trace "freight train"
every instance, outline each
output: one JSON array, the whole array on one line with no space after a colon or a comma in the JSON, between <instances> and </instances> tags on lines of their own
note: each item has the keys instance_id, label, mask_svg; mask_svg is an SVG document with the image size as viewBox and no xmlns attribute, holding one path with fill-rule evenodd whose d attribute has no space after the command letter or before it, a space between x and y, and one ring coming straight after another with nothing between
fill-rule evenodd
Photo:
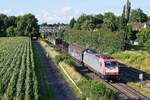
<instances>
[{"instance_id":1,"label":"freight train","mask_svg":"<svg viewBox=\"0 0 150 100\"><path fill-rule=\"evenodd\" d=\"M119 65L117 61L112 57L108 55L100 54L96 53L89 49L85 49L80 47L79 46L65 43L62 39L54 38L50 37L46 40L49 42L54 45L54 46L60 50L67 52L71 57L85 65L91 70L101 77L102 78L109 80L109 79L114 80L118 79L119 75Z\"/></svg>"}]
</instances>

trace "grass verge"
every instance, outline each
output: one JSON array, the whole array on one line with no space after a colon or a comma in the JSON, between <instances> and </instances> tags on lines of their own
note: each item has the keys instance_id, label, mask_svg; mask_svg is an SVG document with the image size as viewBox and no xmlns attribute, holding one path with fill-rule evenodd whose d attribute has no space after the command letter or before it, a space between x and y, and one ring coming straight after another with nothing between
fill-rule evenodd
<instances>
[{"instance_id":1,"label":"grass verge","mask_svg":"<svg viewBox=\"0 0 150 100\"><path fill-rule=\"evenodd\" d=\"M45 68L44 70L45 63L44 59L41 58L39 49L38 48L37 43L33 42L32 41L32 46L34 57L35 64L36 68L36 73L38 80L40 87L39 85L40 89L40 91L41 97L40 95L40 100L55 100L53 93L49 86L46 74L45 73Z\"/></svg>"},{"instance_id":2,"label":"grass verge","mask_svg":"<svg viewBox=\"0 0 150 100\"><path fill-rule=\"evenodd\" d=\"M134 89L139 92L145 96L149 97L150 99L150 88L148 87L142 87L140 86L140 82L136 82L138 83L128 83L128 85Z\"/></svg>"},{"instance_id":3,"label":"grass verge","mask_svg":"<svg viewBox=\"0 0 150 100\"><path fill-rule=\"evenodd\" d=\"M146 53L148 52L142 51L124 51L126 52L122 52L114 53L112 56L122 63L123 63L134 68L145 72L150 73L150 54Z\"/></svg>"}]
</instances>

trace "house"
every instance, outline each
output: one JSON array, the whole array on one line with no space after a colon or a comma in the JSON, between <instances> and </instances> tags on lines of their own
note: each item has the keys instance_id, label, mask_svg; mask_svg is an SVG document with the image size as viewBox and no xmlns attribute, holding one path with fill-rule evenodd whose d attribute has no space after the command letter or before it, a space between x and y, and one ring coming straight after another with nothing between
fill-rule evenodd
<instances>
[{"instance_id":1,"label":"house","mask_svg":"<svg viewBox=\"0 0 150 100\"><path fill-rule=\"evenodd\" d=\"M138 31L143 28L150 28L150 21L144 23L138 22L127 24L130 26L131 26L133 31Z\"/></svg>"},{"instance_id":2,"label":"house","mask_svg":"<svg viewBox=\"0 0 150 100\"><path fill-rule=\"evenodd\" d=\"M143 28L144 28L144 26L145 24L140 22L136 22L128 25L131 26L133 31L138 31Z\"/></svg>"},{"instance_id":3,"label":"house","mask_svg":"<svg viewBox=\"0 0 150 100\"><path fill-rule=\"evenodd\" d=\"M149 21L144 24L144 28L150 28L150 21Z\"/></svg>"}]
</instances>

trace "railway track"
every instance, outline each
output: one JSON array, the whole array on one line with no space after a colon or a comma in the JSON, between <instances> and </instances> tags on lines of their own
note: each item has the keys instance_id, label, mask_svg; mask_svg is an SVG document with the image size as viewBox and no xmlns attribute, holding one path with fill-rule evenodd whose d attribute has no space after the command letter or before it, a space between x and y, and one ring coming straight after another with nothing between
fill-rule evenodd
<instances>
[{"instance_id":1,"label":"railway track","mask_svg":"<svg viewBox=\"0 0 150 100\"><path fill-rule=\"evenodd\" d=\"M80 62L76 60L73 58L71 59L75 60L76 64L77 64L81 67L77 68L77 69L79 72L87 78L90 79L98 80L102 82L107 86L115 91L118 95L118 99L121 100L148 100L150 99L146 97L135 90L128 86L123 82L119 82L115 83L108 82L105 80L98 77L98 75L97 75L93 72L90 70L89 69L89 68L85 66L86 67L82 67ZM132 72L134 71L129 70L131 71L129 71L131 75L135 75L136 74ZM136 77L135 76L133 77L132 78ZM66 55L68 55L67 53ZM137 77L137 74L136 76Z\"/></svg>"},{"instance_id":2,"label":"railway track","mask_svg":"<svg viewBox=\"0 0 150 100\"><path fill-rule=\"evenodd\" d=\"M98 80L102 82L107 86L115 91L118 95L118 99L121 100L148 100L150 99L146 97L140 93L128 86L123 82L116 82L118 83L109 82L103 79L98 77L94 72L90 71L88 67L84 67L83 69L80 63L76 61L76 65L77 64L82 68L77 68L79 69L78 71L87 78L92 79Z\"/></svg>"}]
</instances>

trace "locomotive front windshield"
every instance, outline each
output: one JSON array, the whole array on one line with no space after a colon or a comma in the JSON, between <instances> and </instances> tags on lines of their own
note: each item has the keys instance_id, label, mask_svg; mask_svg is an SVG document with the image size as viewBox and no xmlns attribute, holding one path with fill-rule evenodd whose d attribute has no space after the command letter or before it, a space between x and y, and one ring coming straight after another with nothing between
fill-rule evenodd
<instances>
[{"instance_id":1,"label":"locomotive front windshield","mask_svg":"<svg viewBox=\"0 0 150 100\"><path fill-rule=\"evenodd\" d=\"M105 66L110 69L116 68L117 67L117 63L115 62L105 62Z\"/></svg>"}]
</instances>

